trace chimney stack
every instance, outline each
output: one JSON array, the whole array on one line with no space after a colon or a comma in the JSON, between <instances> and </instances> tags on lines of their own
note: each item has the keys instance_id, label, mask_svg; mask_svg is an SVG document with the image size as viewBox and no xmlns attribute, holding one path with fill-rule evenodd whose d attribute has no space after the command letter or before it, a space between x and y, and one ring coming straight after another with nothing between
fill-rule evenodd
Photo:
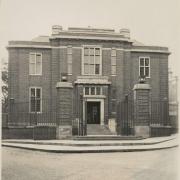
<instances>
[{"instance_id":1,"label":"chimney stack","mask_svg":"<svg viewBox=\"0 0 180 180\"><path fill-rule=\"evenodd\" d=\"M130 39L130 30L126 28L122 28L121 30L120 28L120 34L121 34L125 37L129 39Z\"/></svg>"},{"instance_id":2,"label":"chimney stack","mask_svg":"<svg viewBox=\"0 0 180 180\"><path fill-rule=\"evenodd\" d=\"M53 25L52 28L52 35L57 35L61 32L59 31L62 31L62 26L58 25Z\"/></svg>"}]
</instances>

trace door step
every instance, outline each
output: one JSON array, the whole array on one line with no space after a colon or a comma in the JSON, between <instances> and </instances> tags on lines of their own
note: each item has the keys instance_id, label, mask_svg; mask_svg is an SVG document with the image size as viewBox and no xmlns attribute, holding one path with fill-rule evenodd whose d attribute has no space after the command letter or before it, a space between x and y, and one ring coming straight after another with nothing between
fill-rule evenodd
<instances>
[{"instance_id":1,"label":"door step","mask_svg":"<svg viewBox=\"0 0 180 180\"><path fill-rule=\"evenodd\" d=\"M93 124L87 124L87 135L113 135L113 134L110 130L107 125Z\"/></svg>"}]
</instances>

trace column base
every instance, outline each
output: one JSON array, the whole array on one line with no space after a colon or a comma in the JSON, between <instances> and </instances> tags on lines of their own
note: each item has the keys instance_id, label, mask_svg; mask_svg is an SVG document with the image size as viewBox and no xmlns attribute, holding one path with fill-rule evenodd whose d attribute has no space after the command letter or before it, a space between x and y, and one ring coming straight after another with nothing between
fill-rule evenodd
<instances>
[{"instance_id":1,"label":"column base","mask_svg":"<svg viewBox=\"0 0 180 180\"><path fill-rule=\"evenodd\" d=\"M148 126L135 126L134 129L135 136L141 136L145 138L150 137L150 127Z\"/></svg>"},{"instance_id":2,"label":"column base","mask_svg":"<svg viewBox=\"0 0 180 180\"><path fill-rule=\"evenodd\" d=\"M72 126L57 126L56 131L56 139L70 139L72 136Z\"/></svg>"}]
</instances>

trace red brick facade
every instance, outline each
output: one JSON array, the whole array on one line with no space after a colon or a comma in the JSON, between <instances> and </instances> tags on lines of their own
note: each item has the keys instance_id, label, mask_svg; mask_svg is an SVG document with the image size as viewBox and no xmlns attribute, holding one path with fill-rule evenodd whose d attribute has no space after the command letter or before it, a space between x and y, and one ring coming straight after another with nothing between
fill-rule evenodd
<instances>
[{"instance_id":1,"label":"red brick facade","mask_svg":"<svg viewBox=\"0 0 180 180\"><path fill-rule=\"evenodd\" d=\"M147 78L147 81L150 85L152 90L151 95L153 100L159 100L168 99L168 57L169 53L168 48L164 47L148 46L138 46L134 44L134 42L120 34L114 35L114 32L105 32L99 33L95 31L92 33L84 30L79 33L76 32L66 31L59 32L59 35L53 35L49 37L49 42L21 41L10 41L8 46L9 56L9 98L13 98L15 103L22 102L27 102L21 110L25 112L29 112L29 88L34 86L42 88L42 99L48 99L46 106L42 106L42 113L48 111L53 111L57 110L57 92L56 85L61 79L63 73L67 74L67 47L72 46L72 75L67 75L68 82L71 82L73 86L73 114L75 119L78 115L77 101L80 93L83 93L83 87L87 85L93 85L95 84L75 83L82 74L82 53L83 45L94 46L92 45L100 46L102 51L102 76L108 78L108 84L96 84L102 86L102 95L104 95L104 123L107 124L109 118L116 118L116 106L118 102L123 100L126 94L132 93L133 86L138 82L139 76L139 57L150 57L150 78ZM29 52L42 53L42 75L29 75ZM111 49L116 48L116 76L111 76Z\"/></svg>"}]
</instances>

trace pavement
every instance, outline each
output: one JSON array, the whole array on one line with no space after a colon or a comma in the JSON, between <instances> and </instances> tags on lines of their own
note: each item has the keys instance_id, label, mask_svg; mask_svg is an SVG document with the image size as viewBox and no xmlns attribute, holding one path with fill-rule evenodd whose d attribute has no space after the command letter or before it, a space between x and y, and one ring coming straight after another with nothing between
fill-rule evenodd
<instances>
[{"instance_id":1,"label":"pavement","mask_svg":"<svg viewBox=\"0 0 180 180\"><path fill-rule=\"evenodd\" d=\"M138 140L109 140L103 141L104 140L92 141L63 140L22 140L14 139L2 140L2 146L17 148L26 149L28 150L41 151L59 153L90 153L111 152L124 152L145 151L150 151L155 150L166 149L176 147L178 147L178 135L170 135L172 136L162 137L156 137Z\"/></svg>"}]
</instances>

